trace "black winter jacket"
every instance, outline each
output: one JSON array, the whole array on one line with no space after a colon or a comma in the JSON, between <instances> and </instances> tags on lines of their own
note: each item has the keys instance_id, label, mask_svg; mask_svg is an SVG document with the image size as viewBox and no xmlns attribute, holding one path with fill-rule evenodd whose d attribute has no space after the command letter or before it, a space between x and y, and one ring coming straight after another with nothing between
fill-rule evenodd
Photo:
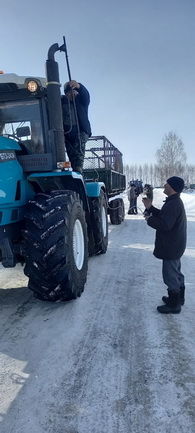
<instances>
[{"instance_id":1,"label":"black winter jacket","mask_svg":"<svg viewBox=\"0 0 195 433\"><path fill-rule=\"evenodd\" d=\"M181 199L179 194L175 194L168 197L160 210L152 206L150 207L149 212L153 215L148 218L147 224L156 230L155 248L153 253L157 258L162 259L176 259L180 258L183 254L185 250L186 246L186 238L187 224L186 215L183 203Z\"/></svg>"},{"instance_id":2,"label":"black winter jacket","mask_svg":"<svg viewBox=\"0 0 195 433\"><path fill-rule=\"evenodd\" d=\"M75 101L77 112L79 124L80 132L84 132L90 136L91 136L91 128L90 123L88 117L88 108L90 101L90 96L88 90L80 83L80 88L75 90L79 93L78 94L75 99ZM62 111L67 110L68 110L68 103L66 95L62 96Z\"/></svg>"}]
</instances>

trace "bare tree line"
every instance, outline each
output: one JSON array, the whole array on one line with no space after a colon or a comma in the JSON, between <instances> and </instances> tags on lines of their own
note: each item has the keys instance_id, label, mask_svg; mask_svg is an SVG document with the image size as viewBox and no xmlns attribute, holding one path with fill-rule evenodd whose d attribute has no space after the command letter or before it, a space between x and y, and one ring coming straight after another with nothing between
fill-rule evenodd
<instances>
[{"instance_id":1,"label":"bare tree line","mask_svg":"<svg viewBox=\"0 0 195 433\"><path fill-rule=\"evenodd\" d=\"M162 143L160 147L156 152L156 164L150 164L146 163L142 165L134 164L124 164L124 173L126 176L127 183L128 182L133 179L137 179L142 180L144 184L148 183L154 186L163 186L167 178L171 176L179 176L183 177L186 185L195 184L195 165L187 164L187 158L186 154L184 150L184 145L181 139L174 132L170 131L168 134L163 137Z\"/></svg>"},{"instance_id":2,"label":"bare tree line","mask_svg":"<svg viewBox=\"0 0 195 433\"><path fill-rule=\"evenodd\" d=\"M166 180L169 176L163 175L162 169L156 164L147 164L147 163L143 165L132 164L132 165L125 164L124 167L124 173L126 176L127 182L128 182L133 179L137 179L142 180L144 184L148 183L154 186L163 186ZM190 165L186 164L185 169L182 175L183 179L184 178L186 186L190 186L190 184L195 184L195 165ZM179 173L179 176L181 176L181 173ZM174 175L176 175L175 172Z\"/></svg>"}]
</instances>

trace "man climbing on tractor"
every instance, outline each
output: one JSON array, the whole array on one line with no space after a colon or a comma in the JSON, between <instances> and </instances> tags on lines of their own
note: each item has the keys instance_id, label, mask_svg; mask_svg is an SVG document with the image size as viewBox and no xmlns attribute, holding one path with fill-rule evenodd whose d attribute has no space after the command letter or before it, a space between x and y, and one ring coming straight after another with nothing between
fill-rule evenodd
<instances>
[{"instance_id":1,"label":"man climbing on tractor","mask_svg":"<svg viewBox=\"0 0 195 433\"><path fill-rule=\"evenodd\" d=\"M90 96L88 90L80 83L74 80L70 80L69 82L65 83L64 87L64 91L65 95L62 98L63 124L64 124L65 140L67 153L73 170L82 173L83 166L85 153L85 145L88 139L91 135L91 128L90 123L88 117L88 108L90 101Z\"/></svg>"}]
</instances>

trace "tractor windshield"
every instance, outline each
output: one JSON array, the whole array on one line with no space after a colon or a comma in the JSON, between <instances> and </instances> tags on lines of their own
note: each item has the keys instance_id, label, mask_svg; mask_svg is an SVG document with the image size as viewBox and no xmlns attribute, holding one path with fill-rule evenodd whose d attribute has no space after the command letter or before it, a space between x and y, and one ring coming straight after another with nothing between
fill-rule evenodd
<instances>
[{"instance_id":1,"label":"tractor windshield","mask_svg":"<svg viewBox=\"0 0 195 433\"><path fill-rule=\"evenodd\" d=\"M31 100L27 101L18 101L0 102L0 136L7 136L11 138L16 139L24 145L27 153L31 154L44 153L44 147L43 132L41 126L42 124L41 119L40 104L38 100Z\"/></svg>"}]
</instances>

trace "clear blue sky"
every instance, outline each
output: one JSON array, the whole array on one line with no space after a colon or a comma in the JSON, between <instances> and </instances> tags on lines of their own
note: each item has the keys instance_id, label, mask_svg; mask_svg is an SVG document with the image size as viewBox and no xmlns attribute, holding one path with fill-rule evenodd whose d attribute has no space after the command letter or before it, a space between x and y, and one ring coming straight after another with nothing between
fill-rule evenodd
<instances>
[{"instance_id":1,"label":"clear blue sky","mask_svg":"<svg viewBox=\"0 0 195 433\"><path fill-rule=\"evenodd\" d=\"M106 135L123 153L125 163L154 163L156 150L161 144L164 135L172 129L183 140L189 163L195 164L195 0L95 0L54 0L34 0L34 2L7 0L1 8L0 45L0 69L22 75L45 76L45 62L49 46L55 42L62 43L62 36L66 35L72 77L86 85L91 94L90 115L93 135ZM63 53L56 56L60 64L61 82L67 81L67 72Z\"/></svg>"}]
</instances>

